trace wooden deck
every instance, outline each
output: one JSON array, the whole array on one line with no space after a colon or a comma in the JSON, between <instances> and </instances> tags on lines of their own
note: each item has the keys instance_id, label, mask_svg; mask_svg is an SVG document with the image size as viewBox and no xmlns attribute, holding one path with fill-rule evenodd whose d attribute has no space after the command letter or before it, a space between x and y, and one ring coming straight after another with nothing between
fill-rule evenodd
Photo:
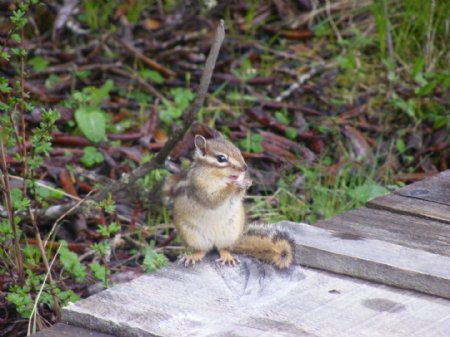
<instances>
[{"instance_id":1,"label":"wooden deck","mask_svg":"<svg viewBox=\"0 0 450 337\"><path fill-rule=\"evenodd\" d=\"M317 337L338 336L428 336L432 337L449 336L450 324L450 170L428 179L408 186L388 195L372 200L366 206L320 222L314 226L284 222L276 225L289 232L296 242L296 265L289 272L280 272L262 263L242 256L241 265L235 268L217 266L211 256L204 263L189 269L175 265L151 275L146 275L126 284L122 284L63 309L63 320L70 324L119 336L313 336ZM43 337L53 337L55 329L68 330L64 324L39 333ZM78 331L58 335L67 337L89 335L87 329L84 334Z\"/></svg>"}]
</instances>

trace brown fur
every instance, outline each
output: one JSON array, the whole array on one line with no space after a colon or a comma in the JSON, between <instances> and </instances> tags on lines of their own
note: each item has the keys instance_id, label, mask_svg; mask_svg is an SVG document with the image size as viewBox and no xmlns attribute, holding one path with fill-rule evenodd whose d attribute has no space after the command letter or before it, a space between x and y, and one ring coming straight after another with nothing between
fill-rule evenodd
<instances>
[{"instance_id":1,"label":"brown fur","mask_svg":"<svg viewBox=\"0 0 450 337\"><path fill-rule=\"evenodd\" d=\"M294 258L294 246L292 240L285 235L278 234L272 237L268 232L263 234L244 234L232 250L233 252L251 256L263 261L271 264L280 269L284 269L289 267L292 265Z\"/></svg>"}]
</instances>

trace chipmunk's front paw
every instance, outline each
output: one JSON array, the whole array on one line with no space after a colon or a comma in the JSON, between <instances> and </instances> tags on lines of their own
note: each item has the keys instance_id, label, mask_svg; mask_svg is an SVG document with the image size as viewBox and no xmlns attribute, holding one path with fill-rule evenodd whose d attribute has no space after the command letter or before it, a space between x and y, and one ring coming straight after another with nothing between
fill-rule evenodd
<instances>
[{"instance_id":1,"label":"chipmunk's front paw","mask_svg":"<svg viewBox=\"0 0 450 337\"><path fill-rule=\"evenodd\" d=\"M231 182L238 190L246 190L251 187L252 183L252 180L250 179L244 179L241 181L236 180Z\"/></svg>"},{"instance_id":2,"label":"chipmunk's front paw","mask_svg":"<svg viewBox=\"0 0 450 337\"><path fill-rule=\"evenodd\" d=\"M252 185L252 180L250 179L244 179L241 183L240 181L240 185L241 185L243 189L247 189L251 187Z\"/></svg>"},{"instance_id":3,"label":"chipmunk's front paw","mask_svg":"<svg viewBox=\"0 0 450 337\"><path fill-rule=\"evenodd\" d=\"M240 263L239 259L235 257L227 250L219 250L220 258L216 260L218 263L219 261L222 266L227 265L235 266Z\"/></svg>"},{"instance_id":4,"label":"chipmunk's front paw","mask_svg":"<svg viewBox=\"0 0 450 337\"><path fill-rule=\"evenodd\" d=\"M203 259L206 254L205 252L201 251L197 251L195 252L194 252L190 255L186 255L182 257L179 259L179 263L185 264L183 265L186 267L187 267L191 265L193 266L198 262L199 262Z\"/></svg>"}]
</instances>

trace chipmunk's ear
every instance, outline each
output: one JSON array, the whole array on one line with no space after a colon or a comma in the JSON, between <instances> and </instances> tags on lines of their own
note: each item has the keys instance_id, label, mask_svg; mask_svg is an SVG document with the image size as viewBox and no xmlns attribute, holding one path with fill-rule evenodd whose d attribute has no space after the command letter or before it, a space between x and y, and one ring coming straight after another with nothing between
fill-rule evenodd
<instances>
[{"instance_id":1,"label":"chipmunk's ear","mask_svg":"<svg viewBox=\"0 0 450 337\"><path fill-rule=\"evenodd\" d=\"M194 143L195 145L196 153L203 156L206 154L206 140L203 136L199 135L195 135Z\"/></svg>"}]
</instances>

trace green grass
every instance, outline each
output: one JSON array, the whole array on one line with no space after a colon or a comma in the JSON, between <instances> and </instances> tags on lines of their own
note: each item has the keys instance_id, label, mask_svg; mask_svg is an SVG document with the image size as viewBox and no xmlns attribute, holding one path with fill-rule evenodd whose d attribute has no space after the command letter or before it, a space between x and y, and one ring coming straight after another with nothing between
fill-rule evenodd
<instances>
[{"instance_id":1,"label":"green grass","mask_svg":"<svg viewBox=\"0 0 450 337\"><path fill-rule=\"evenodd\" d=\"M269 222L275 222L283 220L312 223L318 220L331 217L349 210L363 205L368 201L378 196L388 193L386 180L383 185L377 181L375 170L369 166L349 161L331 172L323 162L310 167L299 165L298 170L302 173L292 174L287 174L279 180L276 191L265 196L250 196L249 217L253 220L261 220Z\"/></svg>"}]
</instances>

